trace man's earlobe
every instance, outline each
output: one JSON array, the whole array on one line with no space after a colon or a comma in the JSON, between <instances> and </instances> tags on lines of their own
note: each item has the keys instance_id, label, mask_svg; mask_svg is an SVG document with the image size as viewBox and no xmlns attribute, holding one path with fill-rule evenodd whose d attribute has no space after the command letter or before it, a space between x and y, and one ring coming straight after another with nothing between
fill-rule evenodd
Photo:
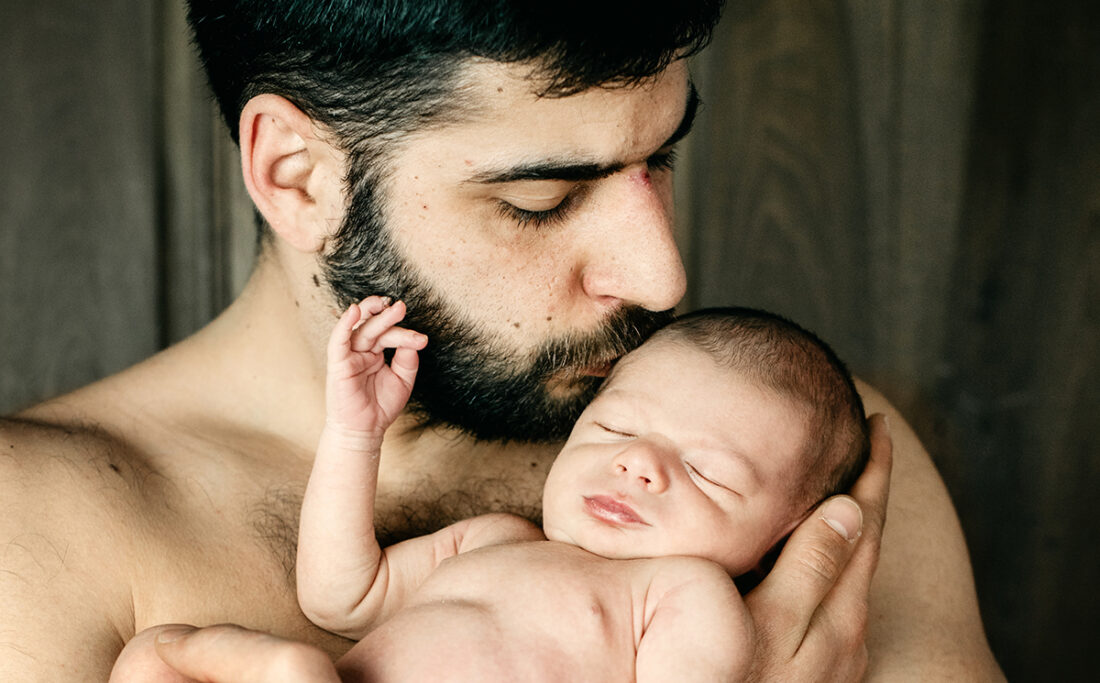
<instances>
[{"instance_id":1,"label":"man's earlobe","mask_svg":"<svg viewBox=\"0 0 1100 683\"><path fill-rule=\"evenodd\" d=\"M340 203L334 195L340 192L338 157L330 145L318 136L312 120L292 103L277 95L265 94L251 99L243 109L240 122L240 148L244 181L253 201L274 232L294 248L306 252L316 252L323 249L330 227L340 217L331 215Z\"/></svg>"}]
</instances>

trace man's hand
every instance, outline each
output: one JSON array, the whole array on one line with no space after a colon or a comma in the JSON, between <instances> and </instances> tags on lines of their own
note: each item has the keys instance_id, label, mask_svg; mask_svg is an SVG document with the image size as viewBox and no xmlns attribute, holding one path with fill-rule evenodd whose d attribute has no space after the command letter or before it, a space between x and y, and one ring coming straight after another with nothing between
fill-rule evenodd
<instances>
[{"instance_id":1,"label":"man's hand","mask_svg":"<svg viewBox=\"0 0 1100 683\"><path fill-rule=\"evenodd\" d=\"M853 488L851 497L838 495L824 502L790 537L770 574L744 598L755 626L757 638L751 681L860 681L868 663L866 638L870 585L877 563L887 504L892 460L892 445L885 420L880 414L870 417L871 456L868 465Z\"/></svg>"},{"instance_id":2,"label":"man's hand","mask_svg":"<svg viewBox=\"0 0 1100 683\"><path fill-rule=\"evenodd\" d=\"M333 664L324 652L310 645L231 625L219 625L199 629L183 625L163 625L144 630L127 644L112 673L109 683L269 683L277 681L293 681L297 683L339 683L340 679Z\"/></svg>"}]
</instances>

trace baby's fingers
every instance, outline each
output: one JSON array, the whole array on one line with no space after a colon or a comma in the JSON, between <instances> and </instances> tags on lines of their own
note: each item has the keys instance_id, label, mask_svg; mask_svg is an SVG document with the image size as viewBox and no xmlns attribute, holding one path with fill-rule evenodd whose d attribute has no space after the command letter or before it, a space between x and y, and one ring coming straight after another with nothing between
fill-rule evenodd
<instances>
[{"instance_id":1,"label":"baby's fingers","mask_svg":"<svg viewBox=\"0 0 1100 683\"><path fill-rule=\"evenodd\" d=\"M419 365L419 357L415 350L408 348L399 348L395 351L390 365L393 372L410 391L415 380Z\"/></svg>"},{"instance_id":2,"label":"baby's fingers","mask_svg":"<svg viewBox=\"0 0 1100 683\"><path fill-rule=\"evenodd\" d=\"M361 323L352 330L351 337L351 348L358 352L377 352L384 348L396 348L401 347L422 348L427 339L422 334L394 326L404 318L406 308L404 302L398 301L372 315L365 314ZM371 299L367 299L361 306L367 304Z\"/></svg>"},{"instance_id":3,"label":"baby's fingers","mask_svg":"<svg viewBox=\"0 0 1100 683\"><path fill-rule=\"evenodd\" d=\"M426 335L406 328L392 327L384 332L381 336L373 340L361 340L357 334L352 338L353 349L358 352L370 352L379 353L384 349L390 348L395 349L408 349L417 350L422 349L426 346L428 339Z\"/></svg>"},{"instance_id":4,"label":"baby's fingers","mask_svg":"<svg viewBox=\"0 0 1100 683\"><path fill-rule=\"evenodd\" d=\"M351 347L351 339L356 326L362 318L361 310L358 305L352 305L341 315L330 336L327 350L329 361L334 361L347 355Z\"/></svg>"}]
</instances>

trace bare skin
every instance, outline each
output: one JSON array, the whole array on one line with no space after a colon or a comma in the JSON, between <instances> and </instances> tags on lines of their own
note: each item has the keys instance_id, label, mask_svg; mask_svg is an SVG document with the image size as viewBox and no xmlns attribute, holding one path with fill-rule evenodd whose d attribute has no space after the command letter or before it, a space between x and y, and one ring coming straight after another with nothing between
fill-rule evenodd
<instances>
[{"instance_id":1,"label":"bare skin","mask_svg":"<svg viewBox=\"0 0 1100 683\"><path fill-rule=\"evenodd\" d=\"M314 284L318 254L343 211L342 158L301 112L279 97L261 96L248 103L242 116L242 164L250 194L276 232L245 291L223 315L196 335L133 368L0 422L0 680L105 680L123 644L138 631L167 621L203 625L229 622L277 637L229 628L185 634L157 647L167 659L210 680L271 680L260 665L319 672L316 650L287 641L310 643L334 658L351 644L312 626L298 611L292 574L295 520L323 419L324 339L335 318L330 298ZM683 295L683 273L671 235L671 197L664 179L639 184L641 164L660 149L683 115L685 77L681 71L655 90L596 92L544 103L521 98L503 77L485 75L487 97L512 98L490 108L517 119L506 135L491 115L482 121L497 137L471 130L445 138L427 136L398 158L394 229L412 258L458 298L474 296L518 352L550 333L589 328L624 300L655 309L672 306ZM945 489L917 439L880 395L865 391L867 410L889 414L896 465L890 487L890 519L879 560L877 543L885 510L890 442L877 424L875 468L853 494L862 508L862 538L851 545L815 516L796 531L775 572L745 602L757 627L754 666L759 679L807 678L811 673L845 681L867 668L871 678L995 680L1000 676L981 629L965 545ZM557 446L512 448L482 444L452 432L418 430L402 415L388 433L379 474L379 525L405 535L422 532L415 516L438 526L485 512L534 510ZM503 192L559 192L565 186L471 188L452 176L475 150L455 148L467 135L484 149L486 139L506 146L482 151L499 160L533 148L616 158L625 166L592 187L584 209L557 231L531 236L488 223L489 203ZM486 291L486 260L513 266ZM814 568L805 558L830 558L834 563ZM423 157L425 146L444 156Z\"/></svg>"}]
</instances>

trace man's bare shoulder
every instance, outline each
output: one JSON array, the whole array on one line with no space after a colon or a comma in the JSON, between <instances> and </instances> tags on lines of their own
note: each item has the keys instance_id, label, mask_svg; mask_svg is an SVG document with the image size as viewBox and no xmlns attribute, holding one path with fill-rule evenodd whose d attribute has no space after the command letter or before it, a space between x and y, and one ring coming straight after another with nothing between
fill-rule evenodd
<instances>
[{"instance_id":1,"label":"man's bare shoulder","mask_svg":"<svg viewBox=\"0 0 1100 683\"><path fill-rule=\"evenodd\" d=\"M0 418L0 468L17 483L32 484L36 482L47 483L51 486L82 485L91 477L97 484L115 488L115 480L126 482L135 471L134 458L127 445L94 422L73 420L55 421L26 416Z\"/></svg>"},{"instance_id":2,"label":"man's bare shoulder","mask_svg":"<svg viewBox=\"0 0 1100 683\"><path fill-rule=\"evenodd\" d=\"M890 495L881 551L871 588L868 645L871 654L867 680L892 680L900 676L946 679L1000 680L1002 676L985 639L965 539L946 488L928 452L906 420L881 392L859 380L855 381L868 415L879 413L888 416L893 456Z\"/></svg>"},{"instance_id":3,"label":"man's bare shoulder","mask_svg":"<svg viewBox=\"0 0 1100 683\"><path fill-rule=\"evenodd\" d=\"M128 532L140 519L140 505L136 504L133 482L138 473L132 458L124 457L122 446L98 429L70 424L53 424L25 418L0 419L0 635L0 680L33 680L54 675L70 666L67 657L80 655L81 663L72 680L104 678L103 670L133 626L133 609L127 577L133 556L134 535Z\"/></svg>"}]
</instances>

